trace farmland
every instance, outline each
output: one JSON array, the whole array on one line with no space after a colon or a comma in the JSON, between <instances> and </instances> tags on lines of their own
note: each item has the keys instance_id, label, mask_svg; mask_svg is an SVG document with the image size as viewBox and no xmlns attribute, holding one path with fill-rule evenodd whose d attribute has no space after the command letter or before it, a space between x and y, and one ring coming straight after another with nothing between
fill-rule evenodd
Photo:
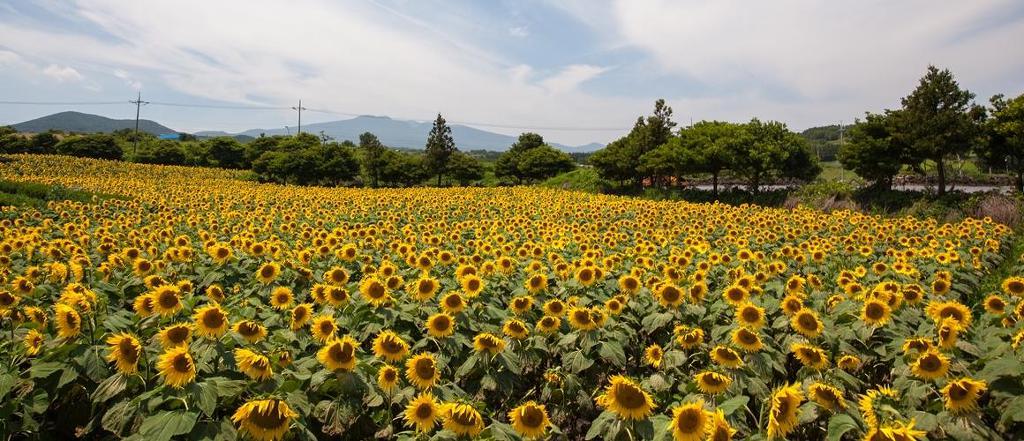
<instances>
[{"instance_id":1,"label":"farmland","mask_svg":"<svg viewBox=\"0 0 1024 441\"><path fill-rule=\"evenodd\" d=\"M0 215L0 351L0 432L5 438L172 439L458 439L871 439L904 440L932 438L997 439L1024 430L1024 371L1021 353L1024 279L1018 278L1019 248L1011 228L985 219L968 218L955 223L857 213L655 201L534 187L369 189L282 186L241 180L241 172L42 155L12 155L0 167L4 182L48 186L105 197L48 200L4 208Z\"/></svg>"}]
</instances>

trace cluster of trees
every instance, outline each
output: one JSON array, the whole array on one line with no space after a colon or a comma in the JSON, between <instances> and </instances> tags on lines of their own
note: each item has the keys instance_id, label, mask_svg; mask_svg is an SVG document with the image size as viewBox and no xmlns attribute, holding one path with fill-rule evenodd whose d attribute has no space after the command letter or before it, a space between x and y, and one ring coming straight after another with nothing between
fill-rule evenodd
<instances>
[{"instance_id":1,"label":"cluster of trees","mask_svg":"<svg viewBox=\"0 0 1024 441\"><path fill-rule=\"evenodd\" d=\"M497 178L511 180L517 184L532 182L546 179L575 169L575 162L570 155L546 144L541 135L534 133L523 133L508 151L501 154L495 162L494 171Z\"/></svg>"},{"instance_id":2,"label":"cluster of trees","mask_svg":"<svg viewBox=\"0 0 1024 441\"><path fill-rule=\"evenodd\" d=\"M758 191L762 185L781 178L790 178L804 181L814 179L822 170L804 138L788 129L785 124L773 121L763 122L757 119L742 124L717 121L703 121L675 131L676 123L672 121L672 109L659 99L652 115L638 118L631 132L590 156L590 162L602 177L625 186L661 185L668 186L680 184L686 176L705 176L711 179L713 193L717 196L719 179L724 174L740 179L753 191Z\"/></svg>"},{"instance_id":3,"label":"cluster of trees","mask_svg":"<svg viewBox=\"0 0 1024 441\"><path fill-rule=\"evenodd\" d=\"M900 109L888 109L881 113L869 113L850 128L848 140L839 150L839 159L843 166L882 189L890 189L894 178L904 167L924 175L930 167L935 170L938 195L947 192L947 170L951 159L974 153L988 165L1009 170L1015 175L1017 190L1024 190L1024 95L1008 100L1001 95L992 96L989 108L973 103L974 94L961 88L950 71L930 66L914 91L902 99Z\"/></svg>"}]
</instances>

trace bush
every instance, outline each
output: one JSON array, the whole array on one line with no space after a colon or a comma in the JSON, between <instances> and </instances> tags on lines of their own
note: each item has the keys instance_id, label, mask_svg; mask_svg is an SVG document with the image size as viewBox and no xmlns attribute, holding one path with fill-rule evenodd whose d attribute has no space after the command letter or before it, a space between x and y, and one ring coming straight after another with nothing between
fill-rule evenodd
<instances>
[{"instance_id":1,"label":"bush","mask_svg":"<svg viewBox=\"0 0 1024 441\"><path fill-rule=\"evenodd\" d=\"M57 144L54 148L55 153L63 155L101 159L121 160L123 156L123 152L113 136L105 134L94 134L81 136L66 138Z\"/></svg>"}]
</instances>

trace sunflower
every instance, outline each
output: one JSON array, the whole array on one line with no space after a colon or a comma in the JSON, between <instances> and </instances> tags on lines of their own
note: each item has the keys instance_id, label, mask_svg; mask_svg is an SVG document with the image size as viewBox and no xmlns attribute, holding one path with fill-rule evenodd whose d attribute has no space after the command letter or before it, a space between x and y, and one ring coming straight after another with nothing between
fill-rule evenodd
<instances>
[{"instance_id":1,"label":"sunflower","mask_svg":"<svg viewBox=\"0 0 1024 441\"><path fill-rule=\"evenodd\" d=\"M846 406L842 391L833 386L822 383L815 383L808 387L809 398L814 402L832 412L844 410Z\"/></svg>"},{"instance_id":2,"label":"sunflower","mask_svg":"<svg viewBox=\"0 0 1024 441\"><path fill-rule=\"evenodd\" d=\"M225 300L225 294L224 290L219 284L213 284L205 288L204 293L209 300L213 302L220 303Z\"/></svg>"},{"instance_id":3,"label":"sunflower","mask_svg":"<svg viewBox=\"0 0 1024 441\"><path fill-rule=\"evenodd\" d=\"M326 271L323 276L324 282L336 286L342 287L349 281L349 273L342 267L335 266Z\"/></svg>"},{"instance_id":4,"label":"sunflower","mask_svg":"<svg viewBox=\"0 0 1024 441\"><path fill-rule=\"evenodd\" d=\"M639 291L642 286L638 278L631 274L625 274L618 279L618 285L621 292L627 295L632 295Z\"/></svg>"},{"instance_id":5,"label":"sunflower","mask_svg":"<svg viewBox=\"0 0 1024 441\"><path fill-rule=\"evenodd\" d=\"M723 293L723 297L729 304L737 307L747 302L749 298L749 294L748 290L741 286L737 285L730 285Z\"/></svg>"},{"instance_id":6,"label":"sunflower","mask_svg":"<svg viewBox=\"0 0 1024 441\"><path fill-rule=\"evenodd\" d=\"M373 351L376 357L384 359L389 362L396 362L402 360L407 354L409 350L409 345L399 335L394 332L386 329L377 335L373 342Z\"/></svg>"},{"instance_id":7,"label":"sunflower","mask_svg":"<svg viewBox=\"0 0 1024 441\"><path fill-rule=\"evenodd\" d=\"M662 306L668 308L676 308L684 301L683 292L678 286L666 283L659 286L655 291L655 297Z\"/></svg>"},{"instance_id":8,"label":"sunflower","mask_svg":"<svg viewBox=\"0 0 1024 441\"><path fill-rule=\"evenodd\" d=\"M216 265L220 265L226 262L232 258L232 249L226 244L222 243L218 243L206 249L208 253Z\"/></svg>"},{"instance_id":9,"label":"sunflower","mask_svg":"<svg viewBox=\"0 0 1024 441\"><path fill-rule=\"evenodd\" d=\"M994 315L1003 315L1007 307L1006 301L1001 297L994 294L987 297L984 301L984 307L987 312Z\"/></svg>"},{"instance_id":10,"label":"sunflower","mask_svg":"<svg viewBox=\"0 0 1024 441\"><path fill-rule=\"evenodd\" d=\"M187 346L192 339L193 325L186 323L179 323L166 326L158 332L158 337L161 345L164 350L168 350L172 348Z\"/></svg>"},{"instance_id":11,"label":"sunflower","mask_svg":"<svg viewBox=\"0 0 1024 441\"><path fill-rule=\"evenodd\" d=\"M710 414L704 408L704 403L701 399L697 401L681 405L672 409L673 416L667 430L672 433L674 441L703 441L709 428L710 419Z\"/></svg>"},{"instance_id":12,"label":"sunflower","mask_svg":"<svg viewBox=\"0 0 1024 441\"><path fill-rule=\"evenodd\" d=\"M20 297L11 293L8 291L0 291L0 310L6 310L11 308L17 305L20 301Z\"/></svg>"},{"instance_id":13,"label":"sunflower","mask_svg":"<svg viewBox=\"0 0 1024 441\"><path fill-rule=\"evenodd\" d=\"M449 314L441 312L431 315L426 322L426 328L428 335L437 338L442 338L450 336L454 333L455 319Z\"/></svg>"},{"instance_id":14,"label":"sunflower","mask_svg":"<svg viewBox=\"0 0 1024 441\"><path fill-rule=\"evenodd\" d=\"M546 433L551 423L545 407L533 401L529 401L514 408L508 413L509 421L516 432L525 438L540 438Z\"/></svg>"},{"instance_id":15,"label":"sunflower","mask_svg":"<svg viewBox=\"0 0 1024 441\"><path fill-rule=\"evenodd\" d=\"M243 337L248 343L255 343L260 341L267 336L268 332L266 328L258 322L253 320L246 320L236 323L233 327L233 331Z\"/></svg>"},{"instance_id":16,"label":"sunflower","mask_svg":"<svg viewBox=\"0 0 1024 441\"><path fill-rule=\"evenodd\" d=\"M928 380L944 377L948 371L950 363L949 358L935 349L931 349L917 357L915 362L911 364L911 371L916 377Z\"/></svg>"},{"instance_id":17,"label":"sunflower","mask_svg":"<svg viewBox=\"0 0 1024 441\"><path fill-rule=\"evenodd\" d=\"M588 287L594 284L597 280L597 268L590 266L583 266L577 270L575 274L575 278L581 286Z\"/></svg>"},{"instance_id":18,"label":"sunflower","mask_svg":"<svg viewBox=\"0 0 1024 441\"><path fill-rule=\"evenodd\" d=\"M764 309L755 305L752 303L746 303L737 308L735 315L736 320L740 326L756 330L762 328L765 324L765 318Z\"/></svg>"},{"instance_id":19,"label":"sunflower","mask_svg":"<svg viewBox=\"0 0 1024 441\"><path fill-rule=\"evenodd\" d=\"M290 315L291 316L290 323L290 328L294 331L301 329L310 320L312 313L312 305L309 303L301 303L292 308Z\"/></svg>"},{"instance_id":20,"label":"sunflower","mask_svg":"<svg viewBox=\"0 0 1024 441\"><path fill-rule=\"evenodd\" d=\"M653 411L656 406L651 396L641 388L639 384L630 379L620 375L614 375L610 380L609 384L601 395L596 398L596 404L616 414L622 418L636 420L646 419Z\"/></svg>"},{"instance_id":21,"label":"sunflower","mask_svg":"<svg viewBox=\"0 0 1024 441\"><path fill-rule=\"evenodd\" d=\"M187 384L193 382L196 376L196 366L186 346L180 346L169 349L159 357L157 367L164 379L164 383L174 388L181 389Z\"/></svg>"},{"instance_id":22,"label":"sunflower","mask_svg":"<svg viewBox=\"0 0 1024 441\"><path fill-rule=\"evenodd\" d=\"M613 315L617 315L621 313L623 309L623 304L621 300L615 297L608 299L605 303L605 308L609 313Z\"/></svg>"},{"instance_id":23,"label":"sunflower","mask_svg":"<svg viewBox=\"0 0 1024 441\"><path fill-rule=\"evenodd\" d=\"M546 302L543 307L545 314L556 317L561 317L566 311L565 303L558 299L551 299Z\"/></svg>"},{"instance_id":24,"label":"sunflower","mask_svg":"<svg viewBox=\"0 0 1024 441\"><path fill-rule=\"evenodd\" d=\"M155 311L155 305L152 296L145 294L136 297L133 302L133 309L139 317L144 318L151 316Z\"/></svg>"},{"instance_id":25,"label":"sunflower","mask_svg":"<svg viewBox=\"0 0 1024 441\"><path fill-rule=\"evenodd\" d=\"M529 334L529 330L526 324L520 320L516 319L508 319L502 327L504 335L516 340L521 340L526 338Z\"/></svg>"},{"instance_id":26,"label":"sunflower","mask_svg":"<svg viewBox=\"0 0 1024 441\"><path fill-rule=\"evenodd\" d=\"M543 291L548 288L548 279L544 274L536 273L529 276L524 283L524 286L530 294L535 294Z\"/></svg>"},{"instance_id":27,"label":"sunflower","mask_svg":"<svg viewBox=\"0 0 1024 441\"><path fill-rule=\"evenodd\" d=\"M26 355L33 356L39 353L45 341L44 335L35 329L30 329L24 337L23 342L25 349Z\"/></svg>"},{"instance_id":28,"label":"sunflower","mask_svg":"<svg viewBox=\"0 0 1024 441\"><path fill-rule=\"evenodd\" d=\"M279 264L275 262L269 262L262 265L255 274L256 279L264 285L268 285L274 281L279 276L281 269Z\"/></svg>"},{"instance_id":29,"label":"sunflower","mask_svg":"<svg viewBox=\"0 0 1024 441\"><path fill-rule=\"evenodd\" d=\"M964 377L959 379L951 381L940 390L943 397L946 409L954 413L960 414L974 411L977 407L977 403L980 396L987 388L987 383L982 380L975 380L968 377Z\"/></svg>"},{"instance_id":30,"label":"sunflower","mask_svg":"<svg viewBox=\"0 0 1024 441\"><path fill-rule=\"evenodd\" d=\"M780 304L782 310L785 315L790 316L804 308L803 297L799 294L790 293L784 297Z\"/></svg>"},{"instance_id":31,"label":"sunflower","mask_svg":"<svg viewBox=\"0 0 1024 441\"><path fill-rule=\"evenodd\" d=\"M939 347L947 350L953 348L957 341L959 332L962 330L961 326L952 318L946 318L939 323L938 332Z\"/></svg>"},{"instance_id":32,"label":"sunflower","mask_svg":"<svg viewBox=\"0 0 1024 441\"><path fill-rule=\"evenodd\" d=\"M684 326L682 327L677 327L675 331L677 344L684 349L692 349L701 345L704 341L705 334L702 328L689 328Z\"/></svg>"},{"instance_id":33,"label":"sunflower","mask_svg":"<svg viewBox=\"0 0 1024 441\"><path fill-rule=\"evenodd\" d=\"M270 302L271 306L278 310L285 310L294 302L294 295L291 288L280 286L273 289L270 296Z\"/></svg>"},{"instance_id":34,"label":"sunflower","mask_svg":"<svg viewBox=\"0 0 1024 441\"><path fill-rule=\"evenodd\" d=\"M794 384L781 387L773 391L770 402L770 408L768 418L767 434L769 439L780 437L784 437L794 430L798 422L799 405L803 402L804 398L799 386Z\"/></svg>"},{"instance_id":35,"label":"sunflower","mask_svg":"<svg viewBox=\"0 0 1024 441\"><path fill-rule=\"evenodd\" d=\"M466 308L466 300L458 292L452 292L443 296L440 303L441 308L446 312L450 314L457 314Z\"/></svg>"},{"instance_id":36,"label":"sunflower","mask_svg":"<svg viewBox=\"0 0 1024 441\"><path fill-rule=\"evenodd\" d=\"M444 428L461 436L476 437L484 428L483 419L479 412L470 405L462 403L450 403L443 406L442 416Z\"/></svg>"},{"instance_id":37,"label":"sunflower","mask_svg":"<svg viewBox=\"0 0 1024 441\"><path fill-rule=\"evenodd\" d=\"M884 386L880 386L876 388L869 390L866 394L862 395L858 403L864 421L868 428L873 429L877 429L879 423L877 414L875 410L876 404L880 402L884 404L894 404L898 396L898 392L894 389Z\"/></svg>"},{"instance_id":38,"label":"sunflower","mask_svg":"<svg viewBox=\"0 0 1024 441\"><path fill-rule=\"evenodd\" d=\"M378 385L383 392L390 394L397 386L399 379L399 374L398 369L390 365L385 365L379 369L377 379Z\"/></svg>"},{"instance_id":39,"label":"sunflower","mask_svg":"<svg viewBox=\"0 0 1024 441\"><path fill-rule=\"evenodd\" d=\"M351 337L346 335L338 339L333 339L327 342L317 353L317 358L326 369L330 371L351 371L355 366L357 360L356 354L359 344Z\"/></svg>"},{"instance_id":40,"label":"sunflower","mask_svg":"<svg viewBox=\"0 0 1024 441\"><path fill-rule=\"evenodd\" d=\"M744 365L743 359L737 352L730 348L722 345L718 345L711 350L710 355L713 361L720 366L727 368L738 368Z\"/></svg>"},{"instance_id":41,"label":"sunflower","mask_svg":"<svg viewBox=\"0 0 1024 441\"><path fill-rule=\"evenodd\" d=\"M644 363L653 367L656 369L659 368L663 360L664 352L661 346L657 344L652 344L645 349L644 354Z\"/></svg>"},{"instance_id":42,"label":"sunflower","mask_svg":"<svg viewBox=\"0 0 1024 441\"><path fill-rule=\"evenodd\" d=\"M82 321L81 317L77 311L71 307L64 304L57 304L55 307L55 320L58 333L60 337L69 339L78 336L81 332Z\"/></svg>"},{"instance_id":43,"label":"sunflower","mask_svg":"<svg viewBox=\"0 0 1024 441\"><path fill-rule=\"evenodd\" d=\"M408 286L407 290L414 299L421 302L427 301L433 298L440 286L439 280L427 276L423 276Z\"/></svg>"},{"instance_id":44,"label":"sunflower","mask_svg":"<svg viewBox=\"0 0 1024 441\"><path fill-rule=\"evenodd\" d=\"M310 325L311 331L315 339L322 343L325 343L333 338L338 328L332 316L322 315L313 319Z\"/></svg>"},{"instance_id":45,"label":"sunflower","mask_svg":"<svg viewBox=\"0 0 1024 441\"><path fill-rule=\"evenodd\" d=\"M933 301L927 306L926 311L931 318L937 323L941 322L945 319L951 319L955 320L958 326L965 329L969 327L972 321L973 316L970 310L967 306L955 301L947 301L937 302Z\"/></svg>"},{"instance_id":46,"label":"sunflower","mask_svg":"<svg viewBox=\"0 0 1024 441\"><path fill-rule=\"evenodd\" d=\"M891 307L885 302L875 298L865 300L861 312L861 320L868 325L877 326L885 325L891 318Z\"/></svg>"},{"instance_id":47,"label":"sunflower","mask_svg":"<svg viewBox=\"0 0 1024 441\"><path fill-rule=\"evenodd\" d=\"M598 324L593 322L589 308L577 307L573 307L568 310L567 316L570 324L573 328L585 331L589 331L597 328Z\"/></svg>"},{"instance_id":48,"label":"sunflower","mask_svg":"<svg viewBox=\"0 0 1024 441\"><path fill-rule=\"evenodd\" d=\"M404 416L407 425L415 427L418 432L428 432L432 430L440 416L442 409L431 394L424 392L410 402L405 409Z\"/></svg>"},{"instance_id":49,"label":"sunflower","mask_svg":"<svg viewBox=\"0 0 1024 441\"><path fill-rule=\"evenodd\" d=\"M1009 296L1018 297L1024 296L1024 277L1012 276L1004 279L1001 285L1003 292Z\"/></svg>"},{"instance_id":50,"label":"sunflower","mask_svg":"<svg viewBox=\"0 0 1024 441\"><path fill-rule=\"evenodd\" d=\"M794 355L803 365L812 369L820 371L829 367L830 363L827 355L823 349L814 345L802 343L793 343L789 349Z\"/></svg>"},{"instance_id":51,"label":"sunflower","mask_svg":"<svg viewBox=\"0 0 1024 441\"><path fill-rule=\"evenodd\" d=\"M228 326L228 317L227 313L217 305L207 305L200 308L195 311L193 318L197 335L204 337L216 339L221 337L227 332Z\"/></svg>"},{"instance_id":52,"label":"sunflower","mask_svg":"<svg viewBox=\"0 0 1024 441\"><path fill-rule=\"evenodd\" d=\"M180 289L174 285L163 285L156 288L150 295L153 300L153 306L154 312L164 317L175 314L183 308Z\"/></svg>"},{"instance_id":53,"label":"sunflower","mask_svg":"<svg viewBox=\"0 0 1024 441\"><path fill-rule=\"evenodd\" d=\"M440 378L440 370L438 369L435 357L431 354L427 353L420 353L410 358L406 363L406 370L405 375L408 381L421 390L428 389L437 383Z\"/></svg>"},{"instance_id":54,"label":"sunflower","mask_svg":"<svg viewBox=\"0 0 1024 441\"><path fill-rule=\"evenodd\" d=\"M234 354L237 367L243 373L252 379L257 380L265 380L269 378L274 374L269 359L265 356L243 348L235 349Z\"/></svg>"},{"instance_id":55,"label":"sunflower","mask_svg":"<svg viewBox=\"0 0 1024 441\"><path fill-rule=\"evenodd\" d=\"M711 416L712 420L708 432L708 441L731 441L736 431L736 430L732 428L726 420L724 413L721 409L717 409Z\"/></svg>"},{"instance_id":56,"label":"sunflower","mask_svg":"<svg viewBox=\"0 0 1024 441\"><path fill-rule=\"evenodd\" d=\"M483 332L485 333L480 333L475 336L473 345L476 352L488 352L493 355L495 355L503 351L506 344L505 340L491 333Z\"/></svg>"},{"instance_id":57,"label":"sunflower","mask_svg":"<svg viewBox=\"0 0 1024 441\"><path fill-rule=\"evenodd\" d=\"M482 279L480 279L477 275L469 274L458 280L460 285L460 286L468 298L476 298L483 290L485 285Z\"/></svg>"},{"instance_id":58,"label":"sunflower","mask_svg":"<svg viewBox=\"0 0 1024 441\"><path fill-rule=\"evenodd\" d=\"M300 415L290 409L286 402L279 399L271 398L269 399L249 401L238 408L232 417L232 421L240 426L240 431L257 441L278 441L284 438L289 430L292 420Z\"/></svg>"},{"instance_id":59,"label":"sunflower","mask_svg":"<svg viewBox=\"0 0 1024 441\"><path fill-rule=\"evenodd\" d=\"M542 334L551 334L559 330L561 326L561 319L555 316L545 315L536 323L536 330Z\"/></svg>"},{"instance_id":60,"label":"sunflower","mask_svg":"<svg viewBox=\"0 0 1024 441\"><path fill-rule=\"evenodd\" d=\"M115 362L118 371L129 376L137 372L137 365L142 353L142 347L138 339L132 335L127 333L118 333L108 338L106 341L109 346L109 353L106 359L111 362Z\"/></svg>"},{"instance_id":61,"label":"sunflower","mask_svg":"<svg viewBox=\"0 0 1024 441\"><path fill-rule=\"evenodd\" d=\"M794 314L791 318L790 324L792 328L802 335L808 338L814 338L821 334L824 328L823 324L815 312L807 308L803 308Z\"/></svg>"},{"instance_id":62,"label":"sunflower","mask_svg":"<svg viewBox=\"0 0 1024 441\"><path fill-rule=\"evenodd\" d=\"M934 295L938 296L942 296L948 293L951 289L951 285L950 281L944 278L936 278L932 283L932 290Z\"/></svg>"},{"instance_id":63,"label":"sunflower","mask_svg":"<svg viewBox=\"0 0 1024 441\"><path fill-rule=\"evenodd\" d=\"M372 305L378 307L388 302L390 299L388 288L381 280L374 276L369 276L362 279L359 286L359 291L366 301Z\"/></svg>"},{"instance_id":64,"label":"sunflower","mask_svg":"<svg viewBox=\"0 0 1024 441\"><path fill-rule=\"evenodd\" d=\"M756 352L762 349L763 345L759 335L756 331L743 327L741 327L736 329L732 332L731 339L734 345L747 352Z\"/></svg>"},{"instance_id":65,"label":"sunflower","mask_svg":"<svg viewBox=\"0 0 1024 441\"><path fill-rule=\"evenodd\" d=\"M696 383L698 388L702 393L711 395L723 392L731 385L732 379L725 375L712 371L705 371L699 373L694 376L694 380Z\"/></svg>"},{"instance_id":66,"label":"sunflower","mask_svg":"<svg viewBox=\"0 0 1024 441\"><path fill-rule=\"evenodd\" d=\"M509 307L515 315L522 315L527 313L532 307L534 302L533 297L529 296L518 296L513 298L509 304Z\"/></svg>"}]
</instances>

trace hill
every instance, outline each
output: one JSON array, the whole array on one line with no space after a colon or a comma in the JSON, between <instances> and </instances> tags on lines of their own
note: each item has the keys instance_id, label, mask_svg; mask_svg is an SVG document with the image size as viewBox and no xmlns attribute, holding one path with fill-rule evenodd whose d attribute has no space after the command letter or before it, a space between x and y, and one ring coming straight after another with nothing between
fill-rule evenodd
<instances>
[{"instance_id":1,"label":"hill","mask_svg":"<svg viewBox=\"0 0 1024 441\"><path fill-rule=\"evenodd\" d=\"M420 122L394 119L384 116L373 116L363 115L351 119L309 124L302 127L304 132L317 134L321 132L337 140L349 140L357 142L360 134L366 132L374 133L386 145L399 148L422 149L428 134L432 126L431 122ZM516 141L518 137L490 132L463 125L453 124L451 128L458 148L463 151L474 150L505 151ZM555 147L567 152L588 152L602 148L603 144L595 143L578 146L550 143ZM252 129L237 134L257 137L261 135L285 135L291 133L286 129ZM234 136L221 131L196 132L196 136Z\"/></svg>"},{"instance_id":2,"label":"hill","mask_svg":"<svg viewBox=\"0 0 1024 441\"><path fill-rule=\"evenodd\" d=\"M23 132L39 133L49 130L59 130L67 132L91 133L98 132L107 133L123 129L135 129L135 119L113 119L97 115L71 111L66 111L11 125L17 130ZM139 130L157 135L178 133L176 131L151 120L141 119L139 123Z\"/></svg>"}]
</instances>

